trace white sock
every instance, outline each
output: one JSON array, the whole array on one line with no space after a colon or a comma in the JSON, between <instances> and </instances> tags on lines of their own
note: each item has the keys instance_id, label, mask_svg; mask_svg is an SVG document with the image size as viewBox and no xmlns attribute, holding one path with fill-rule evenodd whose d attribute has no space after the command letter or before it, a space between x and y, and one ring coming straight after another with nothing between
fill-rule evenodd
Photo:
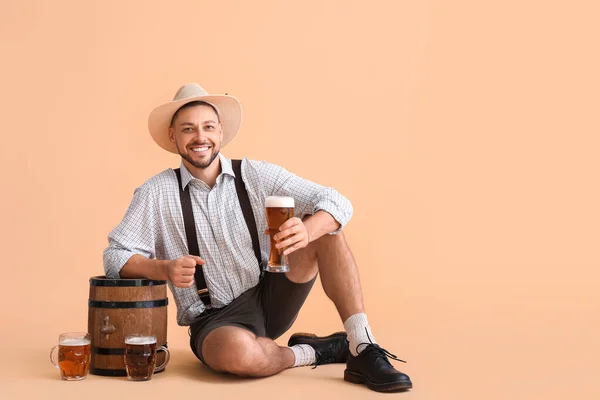
<instances>
[{"instance_id":1,"label":"white sock","mask_svg":"<svg viewBox=\"0 0 600 400\"><path fill-rule=\"evenodd\" d=\"M314 349L312 346L305 344L300 344L289 347L293 352L295 357L294 367L312 365L316 363L316 354Z\"/></svg>"},{"instance_id":2,"label":"white sock","mask_svg":"<svg viewBox=\"0 0 600 400\"><path fill-rule=\"evenodd\" d=\"M372 333L365 313L359 313L351 316L344 322L344 328L348 336L349 346L350 351L353 356L357 356L360 352L366 348L367 344L371 343L375 344L376 342L375 338Z\"/></svg>"}]
</instances>

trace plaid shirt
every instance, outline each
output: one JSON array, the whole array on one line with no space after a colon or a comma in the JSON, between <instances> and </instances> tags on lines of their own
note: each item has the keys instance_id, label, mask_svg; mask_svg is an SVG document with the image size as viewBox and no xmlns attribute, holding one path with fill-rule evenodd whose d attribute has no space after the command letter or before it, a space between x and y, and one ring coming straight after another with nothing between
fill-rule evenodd
<instances>
[{"instance_id":1,"label":"plaid shirt","mask_svg":"<svg viewBox=\"0 0 600 400\"><path fill-rule=\"evenodd\" d=\"M181 162L182 188L189 187L201 258L206 261L203 269L213 308L221 308L258 283L259 279L259 268L236 192L234 180L235 175L229 159L220 154L221 171L213 188L192 175ZM151 178L135 190L133 198L122 221L108 236L109 244L103 255L105 273L108 278L119 278L120 270L135 253L151 259L172 260L189 254L179 195L178 183L174 169L168 169ZM295 199L294 215L301 218L321 210L330 213L341 226L330 234L336 234L349 222L353 211L351 203L334 189L322 186L297 176L281 167L267 162L242 159L242 178L245 183L258 228L262 258L267 261L270 249L269 237L262 233L267 229L265 199L269 195L290 196ZM177 308L177 321L179 325L188 325L206 309L199 297L195 284L188 288L179 288L169 283Z\"/></svg>"}]
</instances>

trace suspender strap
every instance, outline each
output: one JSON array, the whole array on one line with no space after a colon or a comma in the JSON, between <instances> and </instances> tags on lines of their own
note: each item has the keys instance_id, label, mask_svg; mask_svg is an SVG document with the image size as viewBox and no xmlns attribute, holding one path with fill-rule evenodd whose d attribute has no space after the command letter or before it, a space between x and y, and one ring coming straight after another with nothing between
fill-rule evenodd
<instances>
[{"instance_id":1,"label":"suspender strap","mask_svg":"<svg viewBox=\"0 0 600 400\"><path fill-rule=\"evenodd\" d=\"M264 265L261 254L257 226L245 184L242 179L241 164L241 160L232 160L232 165L235 175L235 185L238 198L249 233L251 237L254 252L258 262L260 271L260 278L264 277ZM189 253L200 257L195 222L190 198L189 185L184 191L182 188L182 181L180 168L174 170L176 174L179 186L180 198ZM210 298L203 272L201 266L197 266L194 275L198 293L204 305L208 307L210 304Z\"/></svg>"},{"instance_id":2,"label":"suspender strap","mask_svg":"<svg viewBox=\"0 0 600 400\"><path fill-rule=\"evenodd\" d=\"M242 179L241 160L237 159L232 160L232 165L235 175L235 184L239 202L241 206L244 218L251 237L254 252L259 265L260 273L260 278L262 278L264 274L264 267L261 254L260 245L258 234L258 230L245 184Z\"/></svg>"},{"instance_id":3,"label":"suspender strap","mask_svg":"<svg viewBox=\"0 0 600 400\"><path fill-rule=\"evenodd\" d=\"M186 235L188 244L188 248L190 255L200 256L194 217L191 202L189 187L189 184L184 191L182 188L182 181L180 169L179 168L174 170L177 176L180 198ZM210 305L210 298L201 265L197 265L195 271L194 277L200 298L206 307Z\"/></svg>"}]
</instances>

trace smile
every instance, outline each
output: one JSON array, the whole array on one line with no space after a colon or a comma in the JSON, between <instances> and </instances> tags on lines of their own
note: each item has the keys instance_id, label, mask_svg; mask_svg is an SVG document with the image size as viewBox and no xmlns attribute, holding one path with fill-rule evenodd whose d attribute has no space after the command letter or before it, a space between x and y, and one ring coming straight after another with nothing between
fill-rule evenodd
<instances>
[{"instance_id":1,"label":"smile","mask_svg":"<svg viewBox=\"0 0 600 400\"><path fill-rule=\"evenodd\" d=\"M196 148L191 148L191 151L195 152L199 152L199 153L208 151L211 148L209 147L194 147Z\"/></svg>"}]
</instances>

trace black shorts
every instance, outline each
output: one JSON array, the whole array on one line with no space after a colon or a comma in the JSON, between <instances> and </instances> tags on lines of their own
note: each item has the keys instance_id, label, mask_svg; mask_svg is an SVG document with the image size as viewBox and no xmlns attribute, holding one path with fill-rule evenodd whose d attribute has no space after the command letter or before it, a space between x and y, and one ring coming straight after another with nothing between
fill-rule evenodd
<instances>
[{"instance_id":1,"label":"black shorts","mask_svg":"<svg viewBox=\"0 0 600 400\"><path fill-rule=\"evenodd\" d=\"M316 275L311 281L300 284L292 282L282 273L267 273L257 286L245 292L225 307L208 311L199 316L190 326L190 345L194 353L201 361L205 363L202 357L202 344L206 336L215 329L222 326L236 326L247 330L260 337L266 337L276 339L288 330L294 322L316 279Z\"/></svg>"}]
</instances>

